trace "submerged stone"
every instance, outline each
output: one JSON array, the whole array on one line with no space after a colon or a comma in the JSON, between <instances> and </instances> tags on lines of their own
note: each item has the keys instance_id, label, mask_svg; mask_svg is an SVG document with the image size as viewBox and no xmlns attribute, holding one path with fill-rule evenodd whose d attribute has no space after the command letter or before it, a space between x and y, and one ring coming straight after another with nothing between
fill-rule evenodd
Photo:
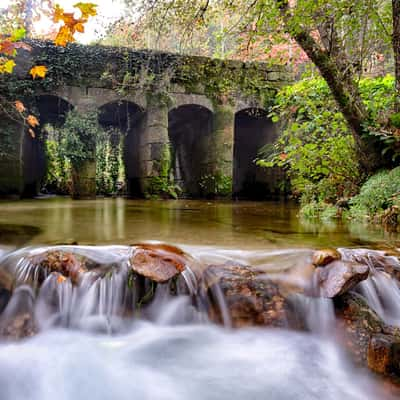
<instances>
[{"instance_id":1,"label":"submerged stone","mask_svg":"<svg viewBox=\"0 0 400 400\"><path fill-rule=\"evenodd\" d=\"M353 288L360 282L366 279L369 273L369 267L366 265L353 262L339 261L335 261L322 268L320 267L315 270L316 277L315 281L319 289L319 293L322 297L333 298L342 294Z\"/></svg>"}]
</instances>

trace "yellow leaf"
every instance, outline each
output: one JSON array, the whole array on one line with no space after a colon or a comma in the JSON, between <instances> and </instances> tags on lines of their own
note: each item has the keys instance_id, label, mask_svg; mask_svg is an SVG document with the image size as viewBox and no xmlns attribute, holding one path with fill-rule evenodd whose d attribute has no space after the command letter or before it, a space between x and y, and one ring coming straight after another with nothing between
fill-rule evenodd
<instances>
[{"instance_id":1,"label":"yellow leaf","mask_svg":"<svg viewBox=\"0 0 400 400\"><path fill-rule=\"evenodd\" d=\"M95 16L97 15L97 11L96 9L97 5L93 3L84 3L80 2L76 4L73 6L81 11L83 20L84 19L88 19L89 16Z\"/></svg>"},{"instance_id":2,"label":"yellow leaf","mask_svg":"<svg viewBox=\"0 0 400 400\"><path fill-rule=\"evenodd\" d=\"M28 131L31 137L34 138L36 137L35 132L30 128L29 127Z\"/></svg>"},{"instance_id":3,"label":"yellow leaf","mask_svg":"<svg viewBox=\"0 0 400 400\"><path fill-rule=\"evenodd\" d=\"M27 115L29 116L26 118L27 123L32 127L35 127L39 125L39 121L38 120L35 116L31 115Z\"/></svg>"},{"instance_id":4,"label":"yellow leaf","mask_svg":"<svg viewBox=\"0 0 400 400\"><path fill-rule=\"evenodd\" d=\"M31 67L30 73L34 79L37 77L43 78L46 76L47 70L48 70L46 66L36 66L32 68Z\"/></svg>"},{"instance_id":5,"label":"yellow leaf","mask_svg":"<svg viewBox=\"0 0 400 400\"><path fill-rule=\"evenodd\" d=\"M25 110L25 108L22 102L18 100L16 101L15 102L15 108L16 108L18 112L23 113Z\"/></svg>"},{"instance_id":6,"label":"yellow leaf","mask_svg":"<svg viewBox=\"0 0 400 400\"><path fill-rule=\"evenodd\" d=\"M14 68L16 65L14 61L12 60L5 60L7 61L3 61L0 65L0 73L7 73L11 74L12 73Z\"/></svg>"}]
</instances>

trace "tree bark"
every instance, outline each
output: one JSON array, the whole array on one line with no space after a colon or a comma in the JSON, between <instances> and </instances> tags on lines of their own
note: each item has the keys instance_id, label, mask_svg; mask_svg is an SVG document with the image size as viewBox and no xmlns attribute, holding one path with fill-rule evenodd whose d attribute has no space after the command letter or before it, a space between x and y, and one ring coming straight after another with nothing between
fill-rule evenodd
<instances>
[{"instance_id":1,"label":"tree bark","mask_svg":"<svg viewBox=\"0 0 400 400\"><path fill-rule=\"evenodd\" d=\"M396 86L395 88L396 92L395 111L400 113L400 0L392 0L393 24L393 30L392 41L394 54L395 66L395 78Z\"/></svg>"}]
</instances>

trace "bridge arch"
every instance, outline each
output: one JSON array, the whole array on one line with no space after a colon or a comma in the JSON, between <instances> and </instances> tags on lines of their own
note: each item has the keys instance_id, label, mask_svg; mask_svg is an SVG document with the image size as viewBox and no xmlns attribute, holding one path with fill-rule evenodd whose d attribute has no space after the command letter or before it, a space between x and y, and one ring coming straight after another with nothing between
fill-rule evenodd
<instances>
[{"instance_id":1,"label":"bridge arch","mask_svg":"<svg viewBox=\"0 0 400 400\"><path fill-rule=\"evenodd\" d=\"M212 144L213 117L213 113L210 109L198 104L185 104L176 107L169 111L168 118L168 132L171 145L172 163L175 182L180 186L183 191L183 195L189 197L201 197L203 193L202 182L205 179L210 168L209 152L208 150Z\"/></svg>"},{"instance_id":2,"label":"bridge arch","mask_svg":"<svg viewBox=\"0 0 400 400\"><path fill-rule=\"evenodd\" d=\"M235 114L234 145L233 168L233 198L259 200L265 199L277 194L278 188L278 181L282 180L282 174L276 169L267 169L256 166L255 160L261 147L269 143L273 143L277 137L277 128L272 122L268 115L267 111L261 108L251 107L242 109Z\"/></svg>"},{"instance_id":3,"label":"bridge arch","mask_svg":"<svg viewBox=\"0 0 400 400\"><path fill-rule=\"evenodd\" d=\"M34 139L29 133L25 134L23 138L22 157L23 163L22 167L23 171L23 196L28 197L32 197L38 194L46 174L47 164L45 148L45 143L48 138L49 133L45 129L46 125L50 124L54 129L61 128L65 121L66 115L73 107L67 100L55 95L44 94L35 97L35 103L38 113L37 117L40 123L39 129L36 129L36 134Z\"/></svg>"},{"instance_id":4,"label":"bridge arch","mask_svg":"<svg viewBox=\"0 0 400 400\"><path fill-rule=\"evenodd\" d=\"M130 197L141 197L142 193L140 181L141 174L140 151L145 129L145 119L146 113L144 109L136 103L124 100L117 100L102 105L99 109L99 123L104 129L115 128L121 132L122 136L123 159L125 168L125 174L127 186L127 192Z\"/></svg>"}]
</instances>

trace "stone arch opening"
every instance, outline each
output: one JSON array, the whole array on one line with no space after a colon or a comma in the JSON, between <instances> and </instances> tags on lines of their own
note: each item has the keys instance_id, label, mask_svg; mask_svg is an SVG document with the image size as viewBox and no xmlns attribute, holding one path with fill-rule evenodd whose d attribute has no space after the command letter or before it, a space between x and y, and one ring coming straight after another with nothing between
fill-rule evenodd
<instances>
[{"instance_id":1,"label":"stone arch opening","mask_svg":"<svg viewBox=\"0 0 400 400\"><path fill-rule=\"evenodd\" d=\"M25 134L23 140L23 190L22 195L25 197L32 197L38 194L44 181L47 168L48 168L46 154L46 141L49 137L45 127L51 125L54 129L60 128L65 122L66 115L73 107L69 102L57 96L51 95L40 95L35 98L35 103L37 111L37 116L40 123L39 129L35 129L36 134L34 138L28 133Z\"/></svg>"},{"instance_id":2,"label":"stone arch opening","mask_svg":"<svg viewBox=\"0 0 400 400\"><path fill-rule=\"evenodd\" d=\"M265 110L257 108L248 108L235 113L234 151L233 184L233 192L234 198L254 200L261 200L270 198L280 194L280 185L284 178L283 173L279 168L263 168L256 165L255 160L261 147L269 143L273 143L277 137L277 131L276 127L268 116Z\"/></svg>"},{"instance_id":3,"label":"stone arch opening","mask_svg":"<svg viewBox=\"0 0 400 400\"><path fill-rule=\"evenodd\" d=\"M129 101L114 101L106 104L100 107L99 118L100 125L106 130L115 129L121 132L121 138L122 154L126 184L126 193L131 197L142 197L143 195L140 180L141 177L140 148L145 127L145 111L138 105Z\"/></svg>"},{"instance_id":4,"label":"stone arch opening","mask_svg":"<svg viewBox=\"0 0 400 400\"><path fill-rule=\"evenodd\" d=\"M186 197L203 197L204 193L202 182L206 179L210 169L209 149L212 144L213 114L208 108L194 104L182 105L171 110L168 115L169 137L171 143L172 167L175 183L179 185L182 190L182 195Z\"/></svg>"}]
</instances>

